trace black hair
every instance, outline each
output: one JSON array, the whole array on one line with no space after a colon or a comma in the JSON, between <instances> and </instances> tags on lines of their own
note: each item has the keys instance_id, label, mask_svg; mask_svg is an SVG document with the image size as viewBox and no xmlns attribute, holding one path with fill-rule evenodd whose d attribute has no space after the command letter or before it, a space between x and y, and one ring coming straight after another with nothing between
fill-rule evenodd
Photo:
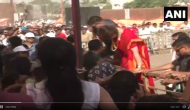
<instances>
[{"instance_id":1,"label":"black hair","mask_svg":"<svg viewBox=\"0 0 190 110\"><path fill-rule=\"evenodd\" d=\"M28 58L24 57L17 57L15 58L14 58L8 62L8 65L6 67L7 70L11 70L12 72L12 70L16 71L19 75L25 75L30 76L29 72L30 74L31 64Z\"/></svg>"},{"instance_id":2,"label":"black hair","mask_svg":"<svg viewBox=\"0 0 190 110\"><path fill-rule=\"evenodd\" d=\"M22 47L23 45L26 49L30 49L29 48L26 44L22 44Z\"/></svg>"},{"instance_id":3,"label":"black hair","mask_svg":"<svg viewBox=\"0 0 190 110\"><path fill-rule=\"evenodd\" d=\"M92 16L88 19L87 24L91 26L94 24L103 20L100 16Z\"/></svg>"},{"instance_id":4,"label":"black hair","mask_svg":"<svg viewBox=\"0 0 190 110\"><path fill-rule=\"evenodd\" d=\"M46 77L45 73L42 67L38 67L36 68L32 71L32 75L35 77L35 81L38 82L39 82L45 79Z\"/></svg>"},{"instance_id":5,"label":"black hair","mask_svg":"<svg viewBox=\"0 0 190 110\"><path fill-rule=\"evenodd\" d=\"M103 46L101 42L97 39L96 39L89 41L88 46L88 47L90 51L96 51L102 47Z\"/></svg>"},{"instance_id":6,"label":"black hair","mask_svg":"<svg viewBox=\"0 0 190 110\"><path fill-rule=\"evenodd\" d=\"M67 37L67 41L71 43L75 43L74 35L72 34Z\"/></svg>"},{"instance_id":7,"label":"black hair","mask_svg":"<svg viewBox=\"0 0 190 110\"><path fill-rule=\"evenodd\" d=\"M184 45L188 45L186 46L190 47L190 38L188 37L184 38L181 38L176 40L172 43L172 47L179 47Z\"/></svg>"},{"instance_id":8,"label":"black hair","mask_svg":"<svg viewBox=\"0 0 190 110\"><path fill-rule=\"evenodd\" d=\"M186 33L182 32L177 32L171 35L173 36L170 37L176 37L176 35L179 39L188 37L188 35Z\"/></svg>"},{"instance_id":9,"label":"black hair","mask_svg":"<svg viewBox=\"0 0 190 110\"><path fill-rule=\"evenodd\" d=\"M153 23L153 25L157 25L157 23Z\"/></svg>"},{"instance_id":10,"label":"black hair","mask_svg":"<svg viewBox=\"0 0 190 110\"><path fill-rule=\"evenodd\" d=\"M5 90L7 87L16 83L16 79L18 79L14 77L14 75L18 74L14 72L14 74L12 71L11 73L7 73L2 77L1 82L1 87L2 85L1 90Z\"/></svg>"},{"instance_id":11,"label":"black hair","mask_svg":"<svg viewBox=\"0 0 190 110\"><path fill-rule=\"evenodd\" d=\"M130 102L131 98L131 96L133 96L136 92L136 91L139 87L138 83L138 79L137 78L132 72L123 70L124 71L119 71L113 75L113 76L110 81L108 85L109 90L110 88L109 92L111 96L114 101L114 102L118 102L116 104L119 109L125 109L129 106L128 105L127 103L118 103L121 102Z\"/></svg>"},{"instance_id":12,"label":"black hair","mask_svg":"<svg viewBox=\"0 0 190 110\"><path fill-rule=\"evenodd\" d=\"M47 79L46 84L45 86L50 95L53 100L53 102L68 102L66 103L52 103L51 105L51 109L81 109L84 101L84 96L82 84L81 80L79 78L76 68L76 63L77 61L76 56L76 52L74 47L72 44L61 38L50 38L45 40L45 41L41 43L38 50L39 50L37 54L40 61L41 61L42 67L47 75Z\"/></svg>"},{"instance_id":13,"label":"black hair","mask_svg":"<svg viewBox=\"0 0 190 110\"><path fill-rule=\"evenodd\" d=\"M148 110L166 110L175 109L171 107L178 107L176 106L180 107L177 109L181 110L183 109L182 106L182 104L178 103L175 102L170 96L166 95L154 95L152 96L144 96L142 97L138 100L137 101L135 105L136 105L135 108L135 110L143 110L141 109ZM185 107L184 109L186 110Z\"/></svg>"},{"instance_id":14,"label":"black hair","mask_svg":"<svg viewBox=\"0 0 190 110\"><path fill-rule=\"evenodd\" d=\"M2 56L3 62L4 67L5 66L8 65L11 60L12 59L18 56L17 55L16 53L8 53L10 54L5 54Z\"/></svg>"},{"instance_id":15,"label":"black hair","mask_svg":"<svg viewBox=\"0 0 190 110\"><path fill-rule=\"evenodd\" d=\"M57 26L56 31L62 31L62 30L59 26L58 28Z\"/></svg>"},{"instance_id":16,"label":"black hair","mask_svg":"<svg viewBox=\"0 0 190 110\"><path fill-rule=\"evenodd\" d=\"M85 80L88 81L88 74L91 69L95 66L97 65L97 61L101 58L100 57L99 55L92 52L93 51L89 51L84 55L83 60L83 67L84 67L86 71L83 73L84 77Z\"/></svg>"},{"instance_id":17,"label":"black hair","mask_svg":"<svg viewBox=\"0 0 190 110\"><path fill-rule=\"evenodd\" d=\"M40 43L46 39L50 37L46 36L43 36L45 37L40 37L39 40Z\"/></svg>"},{"instance_id":18,"label":"black hair","mask_svg":"<svg viewBox=\"0 0 190 110\"><path fill-rule=\"evenodd\" d=\"M18 46L20 46L22 43L22 41L20 37L15 36L8 39L8 41L9 41L12 48L13 49Z\"/></svg>"},{"instance_id":19,"label":"black hair","mask_svg":"<svg viewBox=\"0 0 190 110\"><path fill-rule=\"evenodd\" d=\"M112 40L116 41L117 40L117 36L116 39L112 39L111 37L114 33L115 34L118 36L118 30L113 26L106 25L101 27L98 29L98 36L102 38L104 43L105 43L106 46L104 51L102 52L102 56L105 57L112 55L114 55L114 51L111 50L112 42L113 44Z\"/></svg>"}]
</instances>

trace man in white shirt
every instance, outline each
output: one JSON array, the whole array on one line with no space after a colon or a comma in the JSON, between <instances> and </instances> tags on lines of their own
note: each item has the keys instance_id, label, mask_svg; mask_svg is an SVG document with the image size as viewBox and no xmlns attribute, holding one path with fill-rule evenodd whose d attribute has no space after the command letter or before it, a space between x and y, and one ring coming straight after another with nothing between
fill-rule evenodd
<instances>
[{"instance_id":1,"label":"man in white shirt","mask_svg":"<svg viewBox=\"0 0 190 110\"><path fill-rule=\"evenodd\" d=\"M0 39L2 44L6 46L8 46L8 36L9 32L6 28L3 32L3 34Z\"/></svg>"},{"instance_id":2,"label":"man in white shirt","mask_svg":"<svg viewBox=\"0 0 190 110\"><path fill-rule=\"evenodd\" d=\"M142 25L142 27L143 28L139 29L139 37L143 39L148 39L146 38L150 36L150 29L147 29L145 26L147 25Z\"/></svg>"},{"instance_id":3,"label":"man in white shirt","mask_svg":"<svg viewBox=\"0 0 190 110\"><path fill-rule=\"evenodd\" d=\"M184 24L181 25L180 29L190 29L190 24L188 24L188 21L184 21Z\"/></svg>"},{"instance_id":4,"label":"man in white shirt","mask_svg":"<svg viewBox=\"0 0 190 110\"><path fill-rule=\"evenodd\" d=\"M157 23L153 23L153 27L150 29L151 33L157 33L159 30L158 26L157 28Z\"/></svg>"},{"instance_id":5,"label":"man in white shirt","mask_svg":"<svg viewBox=\"0 0 190 110\"><path fill-rule=\"evenodd\" d=\"M164 27L165 30L171 30L171 31L175 30L175 27L171 26L171 23L169 22L167 22L167 26Z\"/></svg>"},{"instance_id":6,"label":"man in white shirt","mask_svg":"<svg viewBox=\"0 0 190 110\"><path fill-rule=\"evenodd\" d=\"M163 25L163 23L160 23L159 27L159 31L165 31Z\"/></svg>"}]
</instances>

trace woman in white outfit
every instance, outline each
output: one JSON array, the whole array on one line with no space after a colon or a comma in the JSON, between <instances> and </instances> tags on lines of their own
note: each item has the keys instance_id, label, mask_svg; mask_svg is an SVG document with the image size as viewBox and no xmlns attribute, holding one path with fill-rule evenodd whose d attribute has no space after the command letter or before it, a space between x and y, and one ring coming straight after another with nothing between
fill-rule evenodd
<instances>
[{"instance_id":1,"label":"woman in white outfit","mask_svg":"<svg viewBox=\"0 0 190 110\"><path fill-rule=\"evenodd\" d=\"M59 38L49 38L42 42L38 50L38 57L46 74L47 78L47 79L42 81L38 83L30 83L26 84L27 94L32 97L38 108L43 109L57 109L68 110L73 109L92 110L96 109L99 107L103 110L117 110L117 108L107 91L101 87L96 83L83 81L79 79L78 74L76 68L76 55L74 46L68 42L63 39Z\"/></svg>"}]
</instances>

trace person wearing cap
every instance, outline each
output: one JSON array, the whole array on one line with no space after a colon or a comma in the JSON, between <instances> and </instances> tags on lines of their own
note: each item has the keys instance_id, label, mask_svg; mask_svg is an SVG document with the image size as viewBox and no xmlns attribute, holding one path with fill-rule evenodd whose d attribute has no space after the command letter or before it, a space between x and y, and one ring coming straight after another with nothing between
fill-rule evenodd
<instances>
[{"instance_id":1,"label":"person wearing cap","mask_svg":"<svg viewBox=\"0 0 190 110\"><path fill-rule=\"evenodd\" d=\"M65 34L63 32L62 34L62 29L60 28L56 28L56 37L62 38L66 40L67 40L67 38Z\"/></svg>"},{"instance_id":2,"label":"person wearing cap","mask_svg":"<svg viewBox=\"0 0 190 110\"><path fill-rule=\"evenodd\" d=\"M33 55L31 54L35 52L35 47L36 45L34 43L35 35L33 33L29 32L28 33L27 32L25 36L26 38L26 42L25 43L29 48L31 51L29 52L29 56Z\"/></svg>"},{"instance_id":3,"label":"person wearing cap","mask_svg":"<svg viewBox=\"0 0 190 110\"><path fill-rule=\"evenodd\" d=\"M15 47L13 50L14 53L17 53L17 56L20 57L27 57L28 59L29 55L29 49L27 49L22 45Z\"/></svg>"},{"instance_id":4,"label":"person wearing cap","mask_svg":"<svg viewBox=\"0 0 190 110\"><path fill-rule=\"evenodd\" d=\"M91 39L92 41L91 34L87 33L87 28L89 27L85 26L82 26L81 31L81 37L82 43L86 43L90 41Z\"/></svg>"}]
</instances>

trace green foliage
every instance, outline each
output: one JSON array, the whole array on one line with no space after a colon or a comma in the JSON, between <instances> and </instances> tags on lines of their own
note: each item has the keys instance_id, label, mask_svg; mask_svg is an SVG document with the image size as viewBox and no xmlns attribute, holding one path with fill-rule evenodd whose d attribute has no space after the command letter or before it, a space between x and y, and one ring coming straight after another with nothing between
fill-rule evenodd
<instances>
[{"instance_id":1,"label":"green foliage","mask_svg":"<svg viewBox=\"0 0 190 110\"><path fill-rule=\"evenodd\" d=\"M127 1L123 6L125 8L148 8L159 7L170 6L175 4L175 2L176 4L178 0L135 0L133 1L128 3Z\"/></svg>"},{"instance_id":2,"label":"green foliage","mask_svg":"<svg viewBox=\"0 0 190 110\"><path fill-rule=\"evenodd\" d=\"M105 9L112 9L112 4L108 2L109 3L105 3L107 4L102 8Z\"/></svg>"}]
</instances>

